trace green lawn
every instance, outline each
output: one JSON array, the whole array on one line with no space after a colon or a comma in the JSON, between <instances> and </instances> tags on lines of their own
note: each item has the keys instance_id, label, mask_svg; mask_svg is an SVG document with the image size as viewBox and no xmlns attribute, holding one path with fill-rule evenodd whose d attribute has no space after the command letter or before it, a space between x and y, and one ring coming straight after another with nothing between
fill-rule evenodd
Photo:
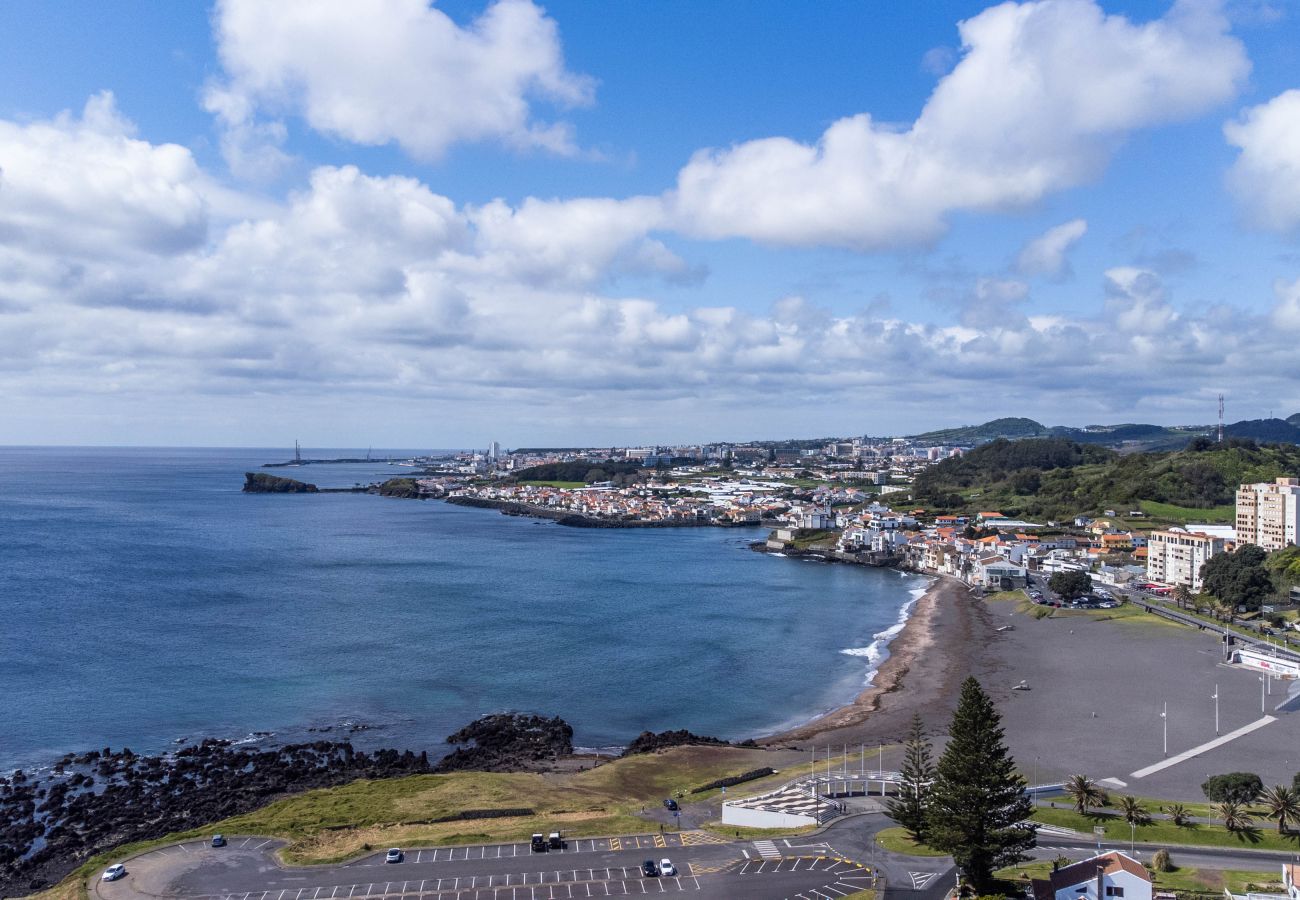
<instances>
[{"instance_id":1,"label":"green lawn","mask_svg":"<svg viewBox=\"0 0 1300 900\"><path fill-rule=\"evenodd\" d=\"M883 848L888 851L905 855L923 857L945 856L947 854L914 841L904 828L896 826L881 830L877 835L877 843Z\"/></svg>"},{"instance_id":2,"label":"green lawn","mask_svg":"<svg viewBox=\"0 0 1300 900\"><path fill-rule=\"evenodd\" d=\"M1137 827L1135 833L1136 843L1170 846L1175 845L1217 846L1252 849L1293 851L1300 850L1300 834L1277 835L1275 826L1260 818L1256 827L1246 832L1231 833L1219 825L1189 825L1180 827L1167 820L1155 820L1151 824ZM1093 812L1083 817L1071 809L1044 809L1039 807L1031 818L1042 823L1067 827L1091 836L1094 827L1104 827L1106 840L1121 842L1130 840L1130 826L1114 811ZM1152 812L1160 804L1152 803Z\"/></svg>"}]
</instances>

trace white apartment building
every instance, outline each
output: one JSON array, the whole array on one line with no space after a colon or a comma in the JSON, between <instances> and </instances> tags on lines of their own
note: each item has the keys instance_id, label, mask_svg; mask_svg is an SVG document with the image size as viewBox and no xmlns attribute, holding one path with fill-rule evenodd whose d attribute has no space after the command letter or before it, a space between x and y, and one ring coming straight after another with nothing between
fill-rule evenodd
<instances>
[{"instance_id":1,"label":"white apartment building","mask_svg":"<svg viewBox=\"0 0 1300 900\"><path fill-rule=\"evenodd\" d=\"M1275 551L1297 543L1300 532L1300 478L1277 478L1275 483L1241 484L1236 496L1236 533L1238 542L1254 544L1268 551Z\"/></svg>"},{"instance_id":2,"label":"white apartment building","mask_svg":"<svg viewBox=\"0 0 1300 900\"><path fill-rule=\"evenodd\" d=\"M1173 529L1168 531L1156 531L1149 536L1147 546L1147 575L1149 580L1165 584L1184 585L1196 592L1201 589L1200 569L1209 558L1225 551L1225 541L1219 537Z\"/></svg>"}]
</instances>

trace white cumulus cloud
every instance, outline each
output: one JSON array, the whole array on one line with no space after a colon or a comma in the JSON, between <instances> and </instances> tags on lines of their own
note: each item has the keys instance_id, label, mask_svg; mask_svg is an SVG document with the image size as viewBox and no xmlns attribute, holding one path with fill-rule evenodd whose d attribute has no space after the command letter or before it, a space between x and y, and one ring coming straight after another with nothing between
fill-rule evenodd
<instances>
[{"instance_id":1,"label":"white cumulus cloud","mask_svg":"<svg viewBox=\"0 0 1300 900\"><path fill-rule=\"evenodd\" d=\"M1260 227L1286 233L1295 231L1300 225L1300 89L1285 92L1263 104L1245 110L1239 119L1226 123L1224 131L1229 143L1242 151L1228 172L1228 183L1252 221Z\"/></svg>"},{"instance_id":2,"label":"white cumulus cloud","mask_svg":"<svg viewBox=\"0 0 1300 900\"><path fill-rule=\"evenodd\" d=\"M1181 0L1161 19L1143 23L1104 13L1094 0L1036 0L995 6L959 24L963 56L939 83L915 122L895 128L863 113L834 122L814 145L778 136L697 153L679 174L674 200L675 220L683 231L707 238L741 236L768 243L792 245L831 244L866 250L931 241L944 231L946 215L957 210L994 211L1022 207L1097 176L1122 140L1133 130L1196 116L1233 97L1250 69L1246 53L1213 0Z\"/></svg>"},{"instance_id":3,"label":"white cumulus cloud","mask_svg":"<svg viewBox=\"0 0 1300 900\"><path fill-rule=\"evenodd\" d=\"M204 104L226 126L225 148L232 166L263 168L275 165L279 135L263 116L299 115L315 130L366 146L395 142L416 158L437 158L453 143L497 140L516 147L571 153L576 151L569 126L561 121L547 121L535 115L535 100L569 108L591 102L593 81L566 69L556 23L530 0L498 0L464 28L425 0L377 0L360 4L343 0L220 0L214 14L215 33L225 78L207 87Z\"/></svg>"},{"instance_id":4,"label":"white cumulus cloud","mask_svg":"<svg viewBox=\"0 0 1300 900\"><path fill-rule=\"evenodd\" d=\"M1016 268L1021 274L1060 277L1069 272L1068 252L1087 232L1087 220L1077 218L1052 228L1026 244L1017 257Z\"/></svg>"}]
</instances>

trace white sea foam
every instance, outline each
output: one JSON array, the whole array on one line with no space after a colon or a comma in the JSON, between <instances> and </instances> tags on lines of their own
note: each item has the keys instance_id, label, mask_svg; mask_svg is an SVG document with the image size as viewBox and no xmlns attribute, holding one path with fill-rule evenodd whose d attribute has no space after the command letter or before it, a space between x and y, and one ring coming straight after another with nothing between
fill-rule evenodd
<instances>
[{"instance_id":1,"label":"white sea foam","mask_svg":"<svg viewBox=\"0 0 1300 900\"><path fill-rule=\"evenodd\" d=\"M916 604L929 588L931 581L928 581L909 591L910 599L901 607L897 622L885 630L873 634L874 640L866 647L842 649L840 652L846 655L865 658L868 664L864 682L868 687L872 685L881 665L888 656L888 645L904 629Z\"/></svg>"}]
</instances>

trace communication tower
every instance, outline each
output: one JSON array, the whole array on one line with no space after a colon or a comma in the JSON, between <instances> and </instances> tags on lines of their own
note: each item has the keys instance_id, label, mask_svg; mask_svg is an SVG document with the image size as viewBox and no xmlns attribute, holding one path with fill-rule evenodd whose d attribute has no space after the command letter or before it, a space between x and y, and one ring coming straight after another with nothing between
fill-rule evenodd
<instances>
[{"instance_id":1,"label":"communication tower","mask_svg":"<svg viewBox=\"0 0 1300 900\"><path fill-rule=\"evenodd\" d=\"M1218 396L1218 431L1217 435L1218 443L1222 444L1224 440L1224 396L1221 392Z\"/></svg>"}]
</instances>

